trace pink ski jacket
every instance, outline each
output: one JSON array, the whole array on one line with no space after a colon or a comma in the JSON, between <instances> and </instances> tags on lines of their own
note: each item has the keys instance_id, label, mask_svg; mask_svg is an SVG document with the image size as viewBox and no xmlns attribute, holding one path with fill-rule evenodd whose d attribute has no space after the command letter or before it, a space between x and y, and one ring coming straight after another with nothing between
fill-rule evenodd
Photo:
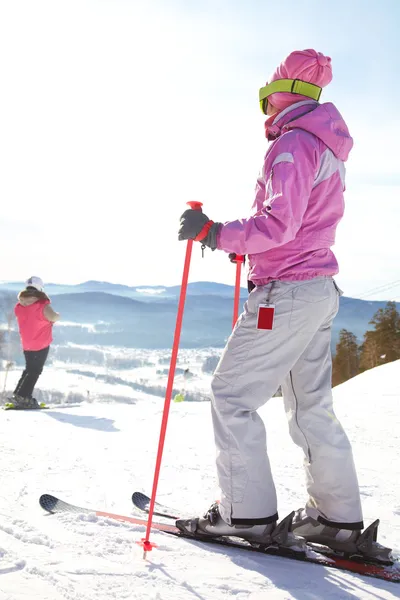
<instances>
[{"instance_id":1,"label":"pink ski jacket","mask_svg":"<svg viewBox=\"0 0 400 600\"><path fill-rule=\"evenodd\" d=\"M41 350L49 346L52 341L52 331L53 323L48 320L44 315L44 310L46 306L50 304L50 300L40 300L32 297L30 298L20 298L14 310L18 323L23 351L36 351Z\"/></svg>"},{"instance_id":2,"label":"pink ski jacket","mask_svg":"<svg viewBox=\"0 0 400 600\"><path fill-rule=\"evenodd\" d=\"M319 104L311 99L292 105L278 114L272 126L278 136L269 146L256 187L256 194L250 217L225 223L218 232L218 249L248 256L249 262L248 278L256 285L264 285L273 280L305 280L320 276L331 276L338 273L338 264L331 248L335 241L336 228L344 213L345 162L354 143L341 115L332 103Z\"/></svg>"}]
</instances>

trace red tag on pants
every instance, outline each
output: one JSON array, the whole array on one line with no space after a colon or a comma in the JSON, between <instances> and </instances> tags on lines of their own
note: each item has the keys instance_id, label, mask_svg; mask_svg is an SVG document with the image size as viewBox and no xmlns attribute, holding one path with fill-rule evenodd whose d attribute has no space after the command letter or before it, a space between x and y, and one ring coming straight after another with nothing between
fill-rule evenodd
<instances>
[{"instance_id":1,"label":"red tag on pants","mask_svg":"<svg viewBox=\"0 0 400 600\"><path fill-rule=\"evenodd\" d=\"M257 329L262 330L272 330L273 326L275 307L274 305L269 305L261 304L258 308Z\"/></svg>"}]
</instances>

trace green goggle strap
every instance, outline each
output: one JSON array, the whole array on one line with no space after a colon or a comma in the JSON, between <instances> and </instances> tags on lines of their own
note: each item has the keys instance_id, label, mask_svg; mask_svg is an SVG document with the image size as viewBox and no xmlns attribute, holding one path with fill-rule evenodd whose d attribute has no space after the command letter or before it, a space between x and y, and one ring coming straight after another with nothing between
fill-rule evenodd
<instances>
[{"instance_id":1,"label":"green goggle strap","mask_svg":"<svg viewBox=\"0 0 400 600\"><path fill-rule=\"evenodd\" d=\"M322 88L313 84L297 79L279 79L281 80L276 80L259 89L259 97L260 107L263 113L266 113L266 103L265 101L271 94L279 92L286 92L303 95L312 99L318 101L321 95Z\"/></svg>"}]
</instances>

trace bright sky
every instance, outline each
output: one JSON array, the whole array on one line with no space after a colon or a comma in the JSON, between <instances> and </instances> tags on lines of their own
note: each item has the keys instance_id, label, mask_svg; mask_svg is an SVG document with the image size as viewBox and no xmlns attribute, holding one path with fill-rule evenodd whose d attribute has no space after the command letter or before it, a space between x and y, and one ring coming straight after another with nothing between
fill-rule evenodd
<instances>
[{"instance_id":1,"label":"bright sky","mask_svg":"<svg viewBox=\"0 0 400 600\"><path fill-rule=\"evenodd\" d=\"M78 283L92 278L131 285L178 284L181 278L185 244L177 241L178 220L188 200L202 200L206 215L218 222L247 216L253 200L255 182L267 147L257 91L289 51L312 47L332 57L334 80L323 93L322 100L335 102L348 123L356 143L347 166L346 214L338 230L335 250L342 269L337 279L347 295L361 297L380 286L384 289L368 298L400 299L399 233L400 223L399 111L400 84L398 74L400 1L328 0L129 0L0 0L0 116L0 190L2 211L0 225L1 280L22 280L35 273L48 282ZM234 268L224 253L208 251L202 260L199 244L195 247L190 279L234 283Z\"/></svg>"}]
</instances>

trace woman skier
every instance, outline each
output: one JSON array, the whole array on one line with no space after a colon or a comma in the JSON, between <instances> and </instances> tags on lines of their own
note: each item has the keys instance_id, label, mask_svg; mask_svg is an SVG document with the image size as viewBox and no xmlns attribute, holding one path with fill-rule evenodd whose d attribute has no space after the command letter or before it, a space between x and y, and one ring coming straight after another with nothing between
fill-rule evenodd
<instances>
[{"instance_id":1,"label":"woman skier","mask_svg":"<svg viewBox=\"0 0 400 600\"><path fill-rule=\"evenodd\" d=\"M334 413L331 386L331 326L339 307L340 291L332 277L338 273L338 265L332 250L336 228L344 213L345 162L353 145L347 126L333 103L319 104L320 92L332 79L331 59L314 50L293 51L279 66L259 95L262 110L267 116L265 131L270 144L257 182L251 216L222 224L212 222L202 211L186 210L180 219L179 240L194 239L211 248L248 256L251 293L217 366L212 383L212 415L217 453L217 472L222 495L220 503L214 503L203 517L177 521L177 526L187 532L204 536L234 536L258 543L281 542L288 545L297 542L291 531L308 541L324 544L341 551L380 554L369 532L362 536L363 520L359 488L350 442ZM281 385L291 438L303 449L308 497L305 507L288 516L283 528L278 525L277 498L266 447L265 426L257 411L275 392Z\"/></svg>"},{"instance_id":2,"label":"woman skier","mask_svg":"<svg viewBox=\"0 0 400 600\"><path fill-rule=\"evenodd\" d=\"M19 293L17 303L14 310L17 320L26 363L25 368L15 389L11 402L15 409L35 409L40 408L36 399L32 397L34 388L42 371L47 358L52 340L52 331L53 325L61 316L53 310L49 298L44 291L42 280L38 277L32 277L26 281L26 288Z\"/></svg>"}]
</instances>

